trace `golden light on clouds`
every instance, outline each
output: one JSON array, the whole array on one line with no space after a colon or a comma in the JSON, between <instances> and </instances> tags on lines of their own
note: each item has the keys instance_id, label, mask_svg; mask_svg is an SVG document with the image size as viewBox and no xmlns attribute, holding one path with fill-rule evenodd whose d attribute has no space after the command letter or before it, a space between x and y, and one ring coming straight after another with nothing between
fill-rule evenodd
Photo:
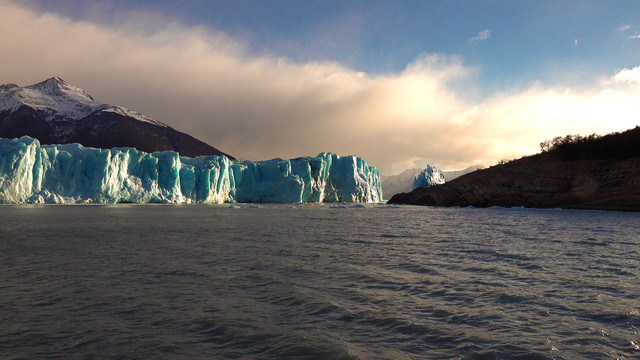
<instances>
[{"instance_id":1,"label":"golden light on clouds","mask_svg":"<svg viewBox=\"0 0 640 360\"><path fill-rule=\"evenodd\" d=\"M332 62L299 63L274 55L253 55L239 42L221 33L171 22L160 25L138 18L108 26L75 21L52 14L42 14L14 3L0 1L3 20L0 24L0 82L28 85L56 75L82 88L101 101L122 105L153 117L242 159L284 158L315 154L324 151L361 156L386 174L393 174L410 167L423 167L428 162L443 169L458 169L474 164L490 165L500 160L537 152L539 142L557 135L603 133L627 129L640 124L640 68L622 69L602 79L592 79L591 86L578 88L533 84L527 87L477 98L460 89L478 89L472 76L475 70L465 66L459 57L423 54L400 73L370 75Z\"/></svg>"}]
</instances>

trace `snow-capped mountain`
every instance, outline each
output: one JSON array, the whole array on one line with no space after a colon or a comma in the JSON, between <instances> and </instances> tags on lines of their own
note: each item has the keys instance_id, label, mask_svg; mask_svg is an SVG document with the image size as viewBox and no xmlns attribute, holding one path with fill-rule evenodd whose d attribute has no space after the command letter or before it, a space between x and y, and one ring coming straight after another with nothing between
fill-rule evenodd
<instances>
[{"instance_id":1,"label":"snow-capped mountain","mask_svg":"<svg viewBox=\"0 0 640 360\"><path fill-rule=\"evenodd\" d=\"M105 148L120 147L133 147L141 151L150 152L164 150L173 150L185 156L212 155L224 155L232 159L232 157L203 142L176 130L163 123L139 113L122 107L103 103L95 100L85 91L56 76L39 83L23 87L13 84L0 85L0 137L14 138L26 135L36 138L43 144L79 143L85 146Z\"/></svg>"}]
</instances>

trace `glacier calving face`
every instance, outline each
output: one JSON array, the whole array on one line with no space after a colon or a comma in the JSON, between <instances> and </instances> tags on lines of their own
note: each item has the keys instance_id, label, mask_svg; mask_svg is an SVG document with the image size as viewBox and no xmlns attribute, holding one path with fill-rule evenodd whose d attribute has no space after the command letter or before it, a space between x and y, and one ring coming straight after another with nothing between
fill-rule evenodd
<instances>
[{"instance_id":1,"label":"glacier calving face","mask_svg":"<svg viewBox=\"0 0 640 360\"><path fill-rule=\"evenodd\" d=\"M421 188L425 188L434 185L440 184L444 184L445 180L444 176L435 166L427 165L425 169L414 179L413 185L413 189Z\"/></svg>"},{"instance_id":2,"label":"glacier calving face","mask_svg":"<svg viewBox=\"0 0 640 360\"><path fill-rule=\"evenodd\" d=\"M304 157L290 160L278 159L257 162L243 161L232 161L223 156L182 157L172 151L145 153L132 148L120 148L106 149L86 148L78 144L52 145L41 146L38 140L28 137L12 140L0 138L0 203L146 203L150 202L167 203L277 202L376 202L382 200L382 194L379 171L359 157L322 153L315 157Z\"/></svg>"}]
</instances>

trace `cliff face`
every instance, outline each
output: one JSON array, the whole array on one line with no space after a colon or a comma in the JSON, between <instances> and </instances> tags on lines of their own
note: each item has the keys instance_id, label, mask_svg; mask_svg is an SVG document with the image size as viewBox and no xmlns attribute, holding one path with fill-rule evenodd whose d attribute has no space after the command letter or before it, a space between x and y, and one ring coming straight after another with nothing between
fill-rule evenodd
<instances>
[{"instance_id":1,"label":"cliff face","mask_svg":"<svg viewBox=\"0 0 640 360\"><path fill-rule=\"evenodd\" d=\"M378 202L382 200L379 171L359 157L322 153L314 157L302 157L290 160L276 159L255 162L230 160L224 156L199 156L194 158L184 157L173 151L147 153L131 148L117 148L107 149L87 148L77 144L51 145L41 145L37 139L23 137L19 139L0 139L0 203L18 204L25 203L56 203L60 204L87 203L194 203L257 202L291 203L312 202Z\"/></svg>"},{"instance_id":2,"label":"cliff face","mask_svg":"<svg viewBox=\"0 0 640 360\"><path fill-rule=\"evenodd\" d=\"M417 189L409 193L398 194L390 199L388 203L440 206L467 206L482 207L499 206L508 207L521 206L530 207L617 210L640 211L640 156L607 159L569 160L560 152L547 152L471 173L444 184L422 189ZM604 140L611 140L608 135ZM632 131L638 132L638 127Z\"/></svg>"}]
</instances>

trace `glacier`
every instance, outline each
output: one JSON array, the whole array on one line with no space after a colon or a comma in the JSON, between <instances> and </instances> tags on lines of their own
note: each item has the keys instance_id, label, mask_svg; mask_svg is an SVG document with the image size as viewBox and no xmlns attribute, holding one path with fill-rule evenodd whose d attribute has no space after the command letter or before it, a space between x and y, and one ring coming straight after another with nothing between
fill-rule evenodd
<instances>
[{"instance_id":1,"label":"glacier","mask_svg":"<svg viewBox=\"0 0 640 360\"><path fill-rule=\"evenodd\" d=\"M330 153L322 153L314 157L302 157L288 160L276 159L255 162L230 160L224 156L199 156L194 158L184 157L173 151L147 153L131 148L119 148L103 149L84 147L79 144L43 145L36 139L24 136L18 139L0 139L0 203L180 203L270 202L287 203L316 202L376 202L383 201L379 170L356 156L341 156Z\"/></svg>"},{"instance_id":2,"label":"glacier","mask_svg":"<svg viewBox=\"0 0 640 360\"><path fill-rule=\"evenodd\" d=\"M413 189L424 188L434 185L441 184L445 184L445 178L443 174L434 166L427 164L426 168L417 176L415 178L413 182Z\"/></svg>"}]
</instances>

